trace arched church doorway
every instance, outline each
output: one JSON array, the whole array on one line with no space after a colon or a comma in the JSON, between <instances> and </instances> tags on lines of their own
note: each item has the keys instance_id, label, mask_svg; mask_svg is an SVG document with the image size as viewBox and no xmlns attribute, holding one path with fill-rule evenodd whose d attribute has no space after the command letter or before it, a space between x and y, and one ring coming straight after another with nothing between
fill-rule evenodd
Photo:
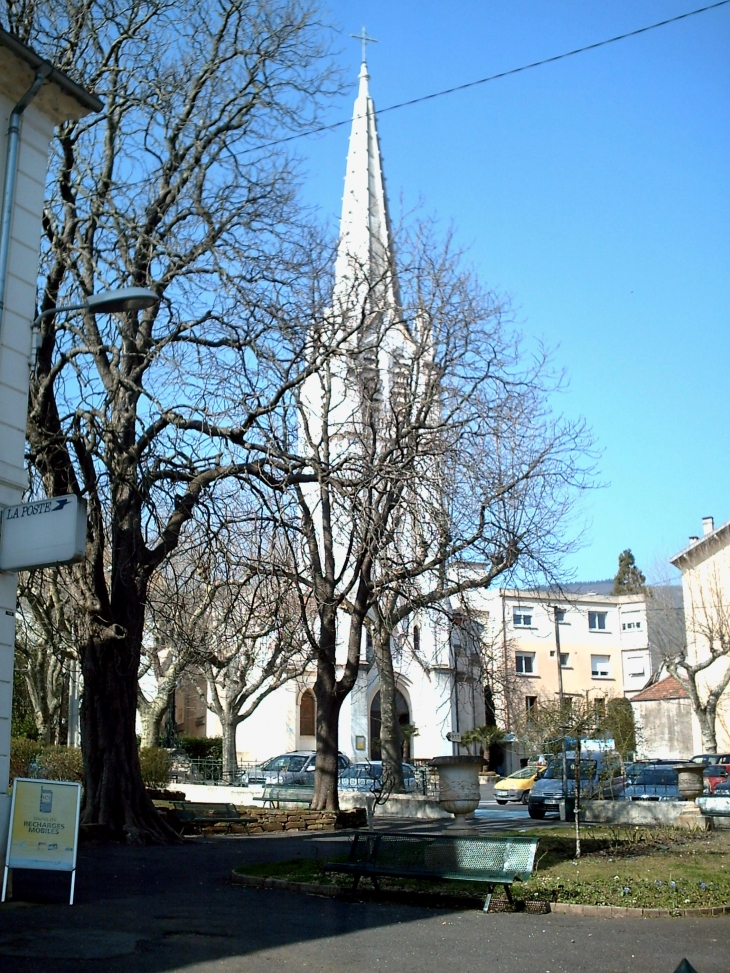
<instances>
[{"instance_id":1,"label":"arched church doorway","mask_svg":"<svg viewBox=\"0 0 730 973\"><path fill-rule=\"evenodd\" d=\"M370 709L370 757L373 761L382 759L382 755L380 743L381 721L381 696L379 690L373 698ZM399 724L403 727L410 724L410 715L408 703L405 697L400 691L396 689L396 711ZM411 761L411 738L403 736L402 743L403 760L407 762Z\"/></svg>"},{"instance_id":2,"label":"arched church doorway","mask_svg":"<svg viewBox=\"0 0 730 973\"><path fill-rule=\"evenodd\" d=\"M299 729L300 747L302 743L301 737L311 738L315 737L316 731L316 702L314 694L311 689L306 689L301 696L299 704ZM310 746L310 740L305 741L305 743Z\"/></svg>"}]
</instances>

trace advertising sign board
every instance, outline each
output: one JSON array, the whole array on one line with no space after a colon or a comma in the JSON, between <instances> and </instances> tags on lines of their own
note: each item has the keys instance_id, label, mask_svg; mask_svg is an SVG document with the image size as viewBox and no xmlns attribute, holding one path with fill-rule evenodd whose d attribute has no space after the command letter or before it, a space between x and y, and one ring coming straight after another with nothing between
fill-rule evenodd
<instances>
[{"instance_id":1,"label":"advertising sign board","mask_svg":"<svg viewBox=\"0 0 730 973\"><path fill-rule=\"evenodd\" d=\"M0 511L0 571L13 571L73 562L84 559L86 542L86 505L84 500L72 495L35 501L4 508Z\"/></svg>"},{"instance_id":2,"label":"advertising sign board","mask_svg":"<svg viewBox=\"0 0 730 973\"><path fill-rule=\"evenodd\" d=\"M80 783L16 778L13 787L5 866L1 901L5 901L9 868L20 868L71 871L70 905L73 903L77 851L81 788Z\"/></svg>"}]
</instances>

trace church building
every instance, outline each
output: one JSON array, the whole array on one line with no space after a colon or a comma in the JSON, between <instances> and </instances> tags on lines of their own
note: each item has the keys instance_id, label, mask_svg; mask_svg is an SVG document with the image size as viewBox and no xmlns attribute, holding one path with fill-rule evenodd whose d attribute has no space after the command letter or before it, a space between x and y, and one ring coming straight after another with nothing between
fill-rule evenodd
<instances>
[{"instance_id":1,"label":"church building","mask_svg":"<svg viewBox=\"0 0 730 973\"><path fill-rule=\"evenodd\" d=\"M459 619L446 604L437 611L411 614L392 637L393 662L396 675L398 717L404 731L404 758L409 761L457 752L450 738L485 722L483 687L476 653L472 650L458 623ZM347 320L348 304L358 307L380 301L376 316L393 315L399 322L398 287L374 105L369 93L369 73L364 59L359 74L359 91L355 101L347 161L333 296L336 314ZM260 761L274 755L300 749L315 749L315 699L312 689L316 674L314 662L310 670L271 693L237 729L238 762ZM380 758L380 688L369 635L364 631L357 684L341 706L338 746L354 761ZM378 370L377 381L386 389L393 380L392 369L408 361L410 334L403 323L382 329L371 367ZM330 398L328 420L330 427L339 423L338 449L350 448L345 430L358 420L359 401L348 386L348 378L358 366L344 356L340 365L339 394ZM316 436L320 396L316 374L302 389L302 402L309 401L308 434ZM342 612L338 626L338 661L344 665L349 617ZM212 736L221 733L216 717L208 710L204 728L199 723L196 732ZM367 327L351 336L356 361L363 362L363 341L367 341Z\"/></svg>"}]
</instances>

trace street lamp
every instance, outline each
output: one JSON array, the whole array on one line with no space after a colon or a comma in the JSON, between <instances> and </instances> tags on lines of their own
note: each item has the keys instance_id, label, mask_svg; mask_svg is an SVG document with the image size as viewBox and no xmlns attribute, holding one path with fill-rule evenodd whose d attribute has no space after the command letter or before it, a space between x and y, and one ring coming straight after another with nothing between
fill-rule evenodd
<instances>
[{"instance_id":1,"label":"street lamp","mask_svg":"<svg viewBox=\"0 0 730 973\"><path fill-rule=\"evenodd\" d=\"M103 291L89 296L80 303L51 308L38 314L32 322L32 335L31 366L35 366L36 352L36 338L38 331L38 326L44 318L58 313L82 310L88 310L95 314L120 312L146 309L160 302L160 297L152 291L146 288L136 287L129 287L119 289Z\"/></svg>"}]
</instances>

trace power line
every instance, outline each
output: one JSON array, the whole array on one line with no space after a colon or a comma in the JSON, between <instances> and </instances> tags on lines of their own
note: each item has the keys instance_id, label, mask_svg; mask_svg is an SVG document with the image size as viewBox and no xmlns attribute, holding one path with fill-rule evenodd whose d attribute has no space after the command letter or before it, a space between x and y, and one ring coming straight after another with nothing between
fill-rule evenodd
<instances>
[{"instance_id":1,"label":"power line","mask_svg":"<svg viewBox=\"0 0 730 973\"><path fill-rule=\"evenodd\" d=\"M395 104L375 111L374 115L380 115L465 90L555 62L609 45L726 5L730 0L718 0L718 2L606 39L585 46L479 79ZM269 148L312 135L328 132L351 123L352 119L349 118L265 143L255 148L245 150L246 153Z\"/></svg>"}]
</instances>

